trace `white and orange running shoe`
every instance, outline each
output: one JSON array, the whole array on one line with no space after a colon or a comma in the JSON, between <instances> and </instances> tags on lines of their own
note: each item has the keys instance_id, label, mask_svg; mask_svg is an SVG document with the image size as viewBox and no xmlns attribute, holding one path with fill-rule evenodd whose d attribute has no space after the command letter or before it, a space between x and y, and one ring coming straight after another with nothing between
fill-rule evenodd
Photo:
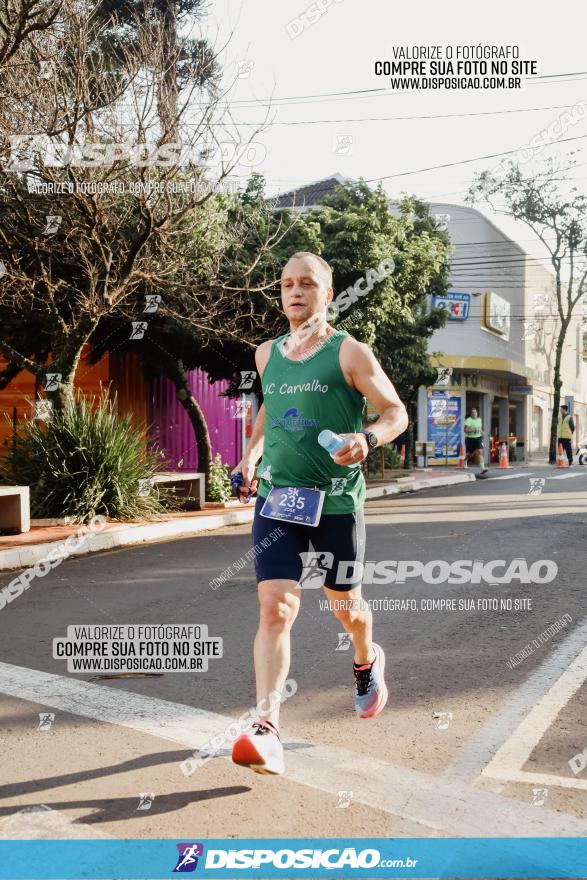
<instances>
[{"instance_id":1,"label":"white and orange running shoe","mask_svg":"<svg viewBox=\"0 0 587 880\"><path fill-rule=\"evenodd\" d=\"M270 721L260 721L253 724L255 732L251 734L244 734L237 738L233 744L232 751L232 761L239 765L248 767L257 773L279 775L284 773L284 763L283 748L277 730Z\"/></svg>"}]
</instances>

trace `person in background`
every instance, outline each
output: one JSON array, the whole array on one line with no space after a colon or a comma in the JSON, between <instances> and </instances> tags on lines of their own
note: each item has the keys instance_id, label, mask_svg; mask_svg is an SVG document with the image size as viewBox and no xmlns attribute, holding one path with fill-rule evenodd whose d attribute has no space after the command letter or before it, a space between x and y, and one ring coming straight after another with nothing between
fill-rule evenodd
<instances>
[{"instance_id":1,"label":"person in background","mask_svg":"<svg viewBox=\"0 0 587 880\"><path fill-rule=\"evenodd\" d=\"M482 427L482 421L476 408L472 408L468 417L466 418L464 426L466 453L466 462L480 465L482 475L488 471L484 464L483 452Z\"/></svg>"},{"instance_id":2,"label":"person in background","mask_svg":"<svg viewBox=\"0 0 587 880\"><path fill-rule=\"evenodd\" d=\"M569 413L569 409L567 404L561 405L558 420L558 440L562 445L568 459L569 466L572 466L573 462L572 437L575 430L575 426L573 418Z\"/></svg>"}]
</instances>

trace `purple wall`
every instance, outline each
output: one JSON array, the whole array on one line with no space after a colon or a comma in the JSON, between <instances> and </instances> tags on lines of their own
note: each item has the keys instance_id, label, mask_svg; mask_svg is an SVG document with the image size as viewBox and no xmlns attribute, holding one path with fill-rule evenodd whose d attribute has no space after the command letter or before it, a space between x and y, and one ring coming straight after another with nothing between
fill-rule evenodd
<instances>
[{"instance_id":1,"label":"purple wall","mask_svg":"<svg viewBox=\"0 0 587 880\"><path fill-rule=\"evenodd\" d=\"M150 436L168 455L170 469L197 471L198 459L193 428L185 411L177 400L173 383L165 378L159 378L151 382L149 398L149 414ZM212 384L204 371L198 369L188 372L188 379L191 391L203 411L209 429L213 459L217 452L221 454L223 463L233 466L237 464L241 457L242 439L242 418L235 419L236 400L218 396L228 387L228 382L224 380ZM178 468L178 463L182 458L183 462Z\"/></svg>"}]
</instances>

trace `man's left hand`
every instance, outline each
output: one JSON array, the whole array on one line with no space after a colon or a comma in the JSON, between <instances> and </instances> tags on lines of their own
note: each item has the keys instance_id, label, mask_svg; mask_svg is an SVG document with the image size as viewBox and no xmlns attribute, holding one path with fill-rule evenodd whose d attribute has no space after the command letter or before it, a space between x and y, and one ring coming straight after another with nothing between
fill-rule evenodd
<instances>
[{"instance_id":1,"label":"man's left hand","mask_svg":"<svg viewBox=\"0 0 587 880\"><path fill-rule=\"evenodd\" d=\"M339 434L348 442L332 457L335 463L342 466L349 466L363 461L367 456L370 450L366 436L362 433L352 433L348 434Z\"/></svg>"}]
</instances>

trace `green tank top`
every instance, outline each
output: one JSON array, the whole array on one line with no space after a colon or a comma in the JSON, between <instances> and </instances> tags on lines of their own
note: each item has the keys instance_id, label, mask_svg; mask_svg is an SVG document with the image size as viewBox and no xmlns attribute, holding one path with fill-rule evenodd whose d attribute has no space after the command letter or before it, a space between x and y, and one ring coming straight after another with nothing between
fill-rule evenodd
<instances>
[{"instance_id":1,"label":"green tank top","mask_svg":"<svg viewBox=\"0 0 587 880\"><path fill-rule=\"evenodd\" d=\"M262 378L265 412L264 444L262 460L259 466L259 496L265 499L273 486L313 487L326 491L322 513L329 514L351 513L363 505L367 493L361 467L336 465L329 453L317 442L318 433L327 428L337 433L352 433L361 431L364 396L348 385L340 365L339 354L341 343L349 334L345 331L335 331L315 353L301 361L293 361L282 354L282 344L289 334L285 334L274 341Z\"/></svg>"}]
</instances>

